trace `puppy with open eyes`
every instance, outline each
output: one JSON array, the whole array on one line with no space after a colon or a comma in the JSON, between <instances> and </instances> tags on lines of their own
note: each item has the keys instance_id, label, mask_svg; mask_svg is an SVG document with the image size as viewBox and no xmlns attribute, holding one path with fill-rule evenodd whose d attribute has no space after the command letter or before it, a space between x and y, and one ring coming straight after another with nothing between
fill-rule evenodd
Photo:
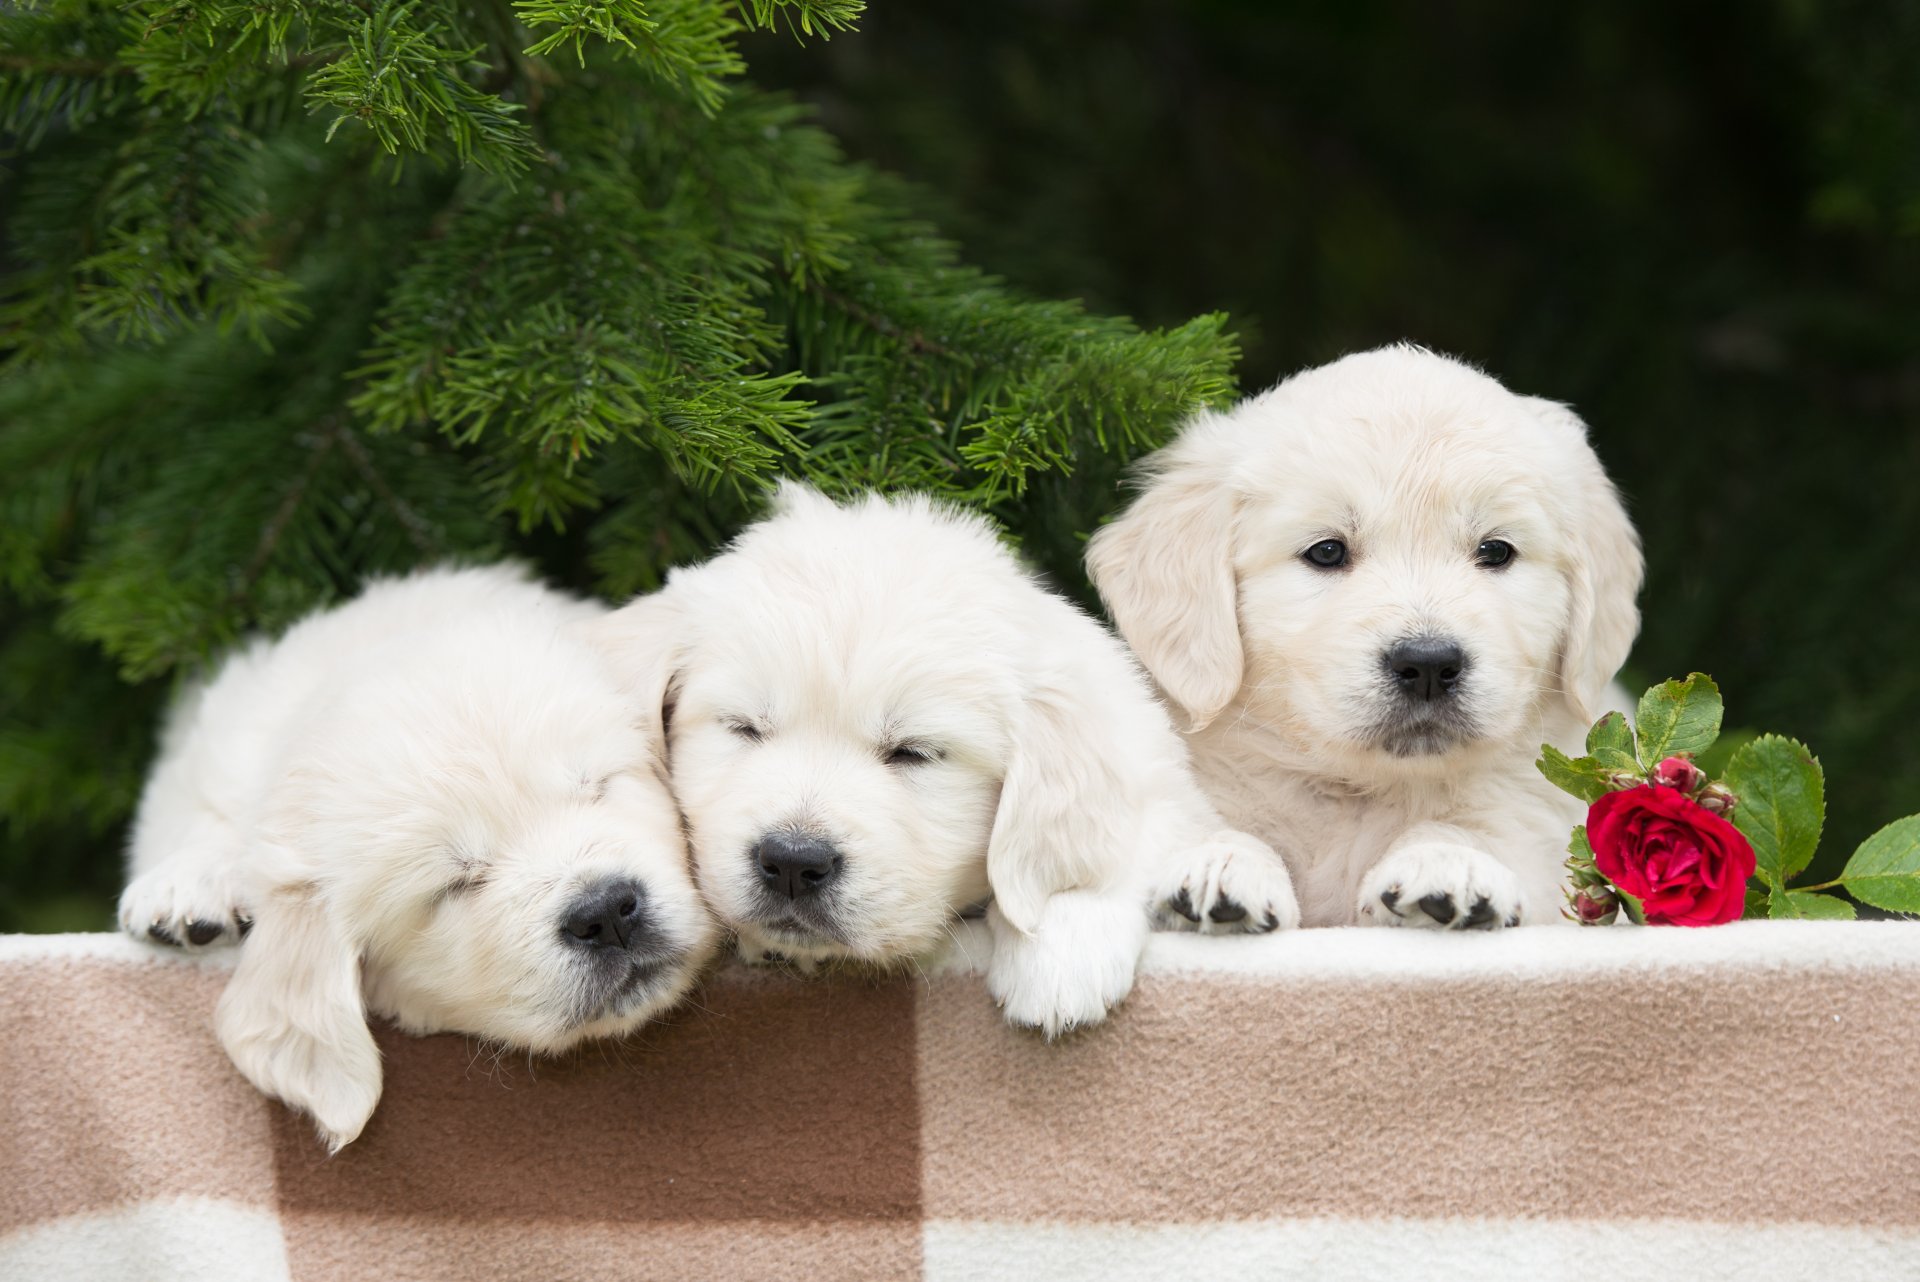
<instances>
[{"instance_id":1,"label":"puppy with open eyes","mask_svg":"<svg viewBox=\"0 0 1920 1282\"><path fill-rule=\"evenodd\" d=\"M367 1015L386 1014L411 1033L454 1031L545 1054L630 1031L680 999L717 943L718 931L693 888L678 817L660 771L660 751L591 638L604 610L542 588L511 567L431 571L373 584L353 602L306 618L277 640L259 640L228 658L205 685L187 691L174 708L135 822L120 922L134 936L195 950L244 940L236 971L217 1007L217 1032L237 1067L260 1089L310 1113L332 1151L359 1135L381 1094L381 1068Z\"/></svg>"},{"instance_id":2,"label":"puppy with open eyes","mask_svg":"<svg viewBox=\"0 0 1920 1282\"><path fill-rule=\"evenodd\" d=\"M988 900L993 946L987 985L1012 1022L1055 1032L1100 1020L1129 991L1154 906L1175 925L1219 933L1292 927L1298 915L1285 869L1258 841L1228 829L1197 787L1171 723L1117 639L1022 570L985 521L917 499L866 498L841 507L807 488L784 487L773 512L706 565L675 571L664 590L615 612L603 635L630 648L629 673L660 716L673 789L688 825L700 889L752 961L905 963L940 946L959 912Z\"/></svg>"},{"instance_id":3,"label":"puppy with open eyes","mask_svg":"<svg viewBox=\"0 0 1920 1282\"><path fill-rule=\"evenodd\" d=\"M1637 632L1642 559L1636 535L1576 416L1562 404L1516 395L1474 368L1408 345L1368 351L1298 375L1224 413L1203 413L1144 467L1145 488L1130 508L1091 540L1087 565L1119 629L1185 721L1198 776L1229 821L1268 841L1289 863L1306 923L1472 929L1558 921L1565 844L1580 807L1541 779L1532 765L1542 742L1579 746Z\"/></svg>"}]
</instances>

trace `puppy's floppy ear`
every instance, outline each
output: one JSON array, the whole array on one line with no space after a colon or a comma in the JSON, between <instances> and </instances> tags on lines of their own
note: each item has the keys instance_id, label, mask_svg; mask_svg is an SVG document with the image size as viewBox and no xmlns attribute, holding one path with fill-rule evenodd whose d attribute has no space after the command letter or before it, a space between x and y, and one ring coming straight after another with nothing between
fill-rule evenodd
<instances>
[{"instance_id":1,"label":"puppy's floppy ear","mask_svg":"<svg viewBox=\"0 0 1920 1282\"><path fill-rule=\"evenodd\" d=\"M358 1137L379 1099L382 1086L380 1055L369 1030L361 994L359 955L324 898L311 884L278 888L256 905L254 925L242 947L238 966L216 1009L216 1030L232 1061L258 1089L310 1114L332 1153Z\"/></svg>"},{"instance_id":2,"label":"puppy's floppy ear","mask_svg":"<svg viewBox=\"0 0 1920 1282\"><path fill-rule=\"evenodd\" d=\"M1244 660L1237 613L1238 587L1232 562L1235 504L1223 469L1212 462L1224 424L1217 420L1194 424L1182 440L1147 460L1144 490L1127 511L1092 536L1086 558L1089 573L1122 635L1166 694L1187 712L1192 730L1201 729L1220 713L1242 685Z\"/></svg>"},{"instance_id":3,"label":"puppy's floppy ear","mask_svg":"<svg viewBox=\"0 0 1920 1282\"><path fill-rule=\"evenodd\" d=\"M666 733L670 721L673 686L680 660L683 617L679 597L672 583L651 595L642 596L586 625L587 639L608 662L620 687L629 698L656 754L657 762L664 770L667 758Z\"/></svg>"},{"instance_id":4,"label":"puppy's floppy ear","mask_svg":"<svg viewBox=\"0 0 1920 1282\"><path fill-rule=\"evenodd\" d=\"M1133 812L1120 780L1106 760L1114 741L1101 733L1107 722L1100 709L1065 691L1051 690L1033 694L1014 718L1012 748L988 844L987 871L995 902L1007 921L1025 934L1033 931L1049 896L1069 889L1101 889L1113 874L1106 857L1118 860L1138 837L1122 831Z\"/></svg>"},{"instance_id":5,"label":"puppy's floppy ear","mask_svg":"<svg viewBox=\"0 0 1920 1282\"><path fill-rule=\"evenodd\" d=\"M1565 447L1578 458L1578 510L1571 516L1574 545L1571 567L1572 604L1561 657L1560 684L1575 715L1585 721L1594 719L1604 700L1605 688L1628 657L1641 621L1636 603L1645 568L1639 540L1618 494L1588 442L1585 423L1566 405L1535 398L1524 398L1530 410L1551 429L1568 435Z\"/></svg>"}]
</instances>

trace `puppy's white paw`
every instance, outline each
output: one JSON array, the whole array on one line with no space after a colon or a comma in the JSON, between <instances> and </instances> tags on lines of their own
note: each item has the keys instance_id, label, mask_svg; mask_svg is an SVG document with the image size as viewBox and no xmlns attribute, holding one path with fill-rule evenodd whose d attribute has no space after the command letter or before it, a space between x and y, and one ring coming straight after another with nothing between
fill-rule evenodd
<instances>
[{"instance_id":1,"label":"puppy's white paw","mask_svg":"<svg viewBox=\"0 0 1920 1282\"><path fill-rule=\"evenodd\" d=\"M1404 847L1382 859L1361 882L1357 910L1360 924L1431 929L1492 930L1521 924L1521 885L1516 875L1492 855L1468 846L1438 843L1418 843Z\"/></svg>"},{"instance_id":2,"label":"puppy's white paw","mask_svg":"<svg viewBox=\"0 0 1920 1282\"><path fill-rule=\"evenodd\" d=\"M987 974L988 990L1012 1024L1039 1029L1050 1039L1074 1028L1097 1023L1129 993L1148 929L1146 914L1127 897L1073 891L1050 897L1033 932L1024 934L1007 922L996 907L988 911L995 942Z\"/></svg>"},{"instance_id":3,"label":"puppy's white paw","mask_svg":"<svg viewBox=\"0 0 1920 1282\"><path fill-rule=\"evenodd\" d=\"M132 880L120 897L118 919L122 929L136 938L194 951L237 943L253 925L248 892L232 862L176 856Z\"/></svg>"},{"instance_id":4,"label":"puppy's white paw","mask_svg":"<svg viewBox=\"0 0 1920 1282\"><path fill-rule=\"evenodd\" d=\"M1222 830L1174 859L1169 876L1152 895L1154 925L1157 929L1191 931L1210 934L1261 933L1298 927L1300 912L1288 870L1278 855L1259 839L1235 830Z\"/></svg>"},{"instance_id":5,"label":"puppy's white paw","mask_svg":"<svg viewBox=\"0 0 1920 1282\"><path fill-rule=\"evenodd\" d=\"M776 936L760 934L749 927L742 927L735 939L735 955L747 965L790 969L808 977L817 973L829 958L826 954L810 950L807 946L785 941Z\"/></svg>"}]
</instances>

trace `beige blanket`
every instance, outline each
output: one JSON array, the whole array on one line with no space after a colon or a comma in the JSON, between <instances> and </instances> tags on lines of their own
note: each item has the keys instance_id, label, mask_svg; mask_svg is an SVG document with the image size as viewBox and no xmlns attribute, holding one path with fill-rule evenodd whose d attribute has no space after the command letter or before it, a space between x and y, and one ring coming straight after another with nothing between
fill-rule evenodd
<instances>
[{"instance_id":1,"label":"beige blanket","mask_svg":"<svg viewBox=\"0 0 1920 1282\"><path fill-rule=\"evenodd\" d=\"M0 1279L552 1279L1149 1279L1223 1277L1366 1279L1920 1279L1920 925L1759 921L1714 929L1531 929L1483 937L1340 930L1236 941L1157 937L1136 992L1108 1025L1051 1045L1003 1026L966 958L890 983L724 970L682 1014L633 1040L554 1062L492 1057L464 1038L385 1036L387 1091L363 1138L329 1160L305 1121L257 1095L225 1061L208 1024L226 970L105 936L0 938Z\"/></svg>"}]
</instances>

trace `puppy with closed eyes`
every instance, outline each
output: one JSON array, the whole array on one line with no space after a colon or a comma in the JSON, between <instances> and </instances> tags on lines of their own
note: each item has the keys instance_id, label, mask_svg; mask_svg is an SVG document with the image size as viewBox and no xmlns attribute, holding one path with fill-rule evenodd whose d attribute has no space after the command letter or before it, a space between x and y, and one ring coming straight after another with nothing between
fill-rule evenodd
<instances>
[{"instance_id":1,"label":"puppy with closed eyes","mask_svg":"<svg viewBox=\"0 0 1920 1282\"><path fill-rule=\"evenodd\" d=\"M243 648L176 703L136 818L120 921L136 937L194 950L240 942L239 964L217 1007L217 1033L237 1067L261 1090L309 1113L332 1151L357 1138L381 1095L381 1067L367 1017L380 1013L411 1033L453 1031L544 1054L628 1032L679 1000L716 944L719 931L694 891L677 812L661 775L661 754L590 635L605 610L549 591L509 567L432 571L372 584L359 598Z\"/></svg>"},{"instance_id":2,"label":"puppy with closed eyes","mask_svg":"<svg viewBox=\"0 0 1920 1282\"><path fill-rule=\"evenodd\" d=\"M1155 904L1177 925L1217 932L1273 930L1298 921L1286 871L1258 841L1227 829L1194 782L1177 734L1123 647L1106 630L1024 572L983 520L918 499L865 498L842 507L804 487L784 487L772 513L708 564L676 571L662 591L615 612L605 632L610 647L630 646L632 679L659 713L673 789L688 825L700 889L752 961L903 963L937 948L960 912L991 899L989 988L1012 1022L1053 1033L1099 1020L1128 993Z\"/></svg>"},{"instance_id":3,"label":"puppy with closed eyes","mask_svg":"<svg viewBox=\"0 0 1920 1282\"><path fill-rule=\"evenodd\" d=\"M1609 707L1608 685L1636 637L1642 558L1636 535L1574 412L1554 402L1516 395L1469 366L1408 345L1369 351L1297 375L1226 413L1204 412L1144 467L1144 489L1128 510L1091 540L1087 565L1119 629L1184 720L1198 776L1230 822L1270 842L1290 865L1306 923L1472 929L1560 921L1563 850L1581 808L1538 776L1533 764L1542 741L1577 748L1590 721Z\"/></svg>"}]
</instances>

